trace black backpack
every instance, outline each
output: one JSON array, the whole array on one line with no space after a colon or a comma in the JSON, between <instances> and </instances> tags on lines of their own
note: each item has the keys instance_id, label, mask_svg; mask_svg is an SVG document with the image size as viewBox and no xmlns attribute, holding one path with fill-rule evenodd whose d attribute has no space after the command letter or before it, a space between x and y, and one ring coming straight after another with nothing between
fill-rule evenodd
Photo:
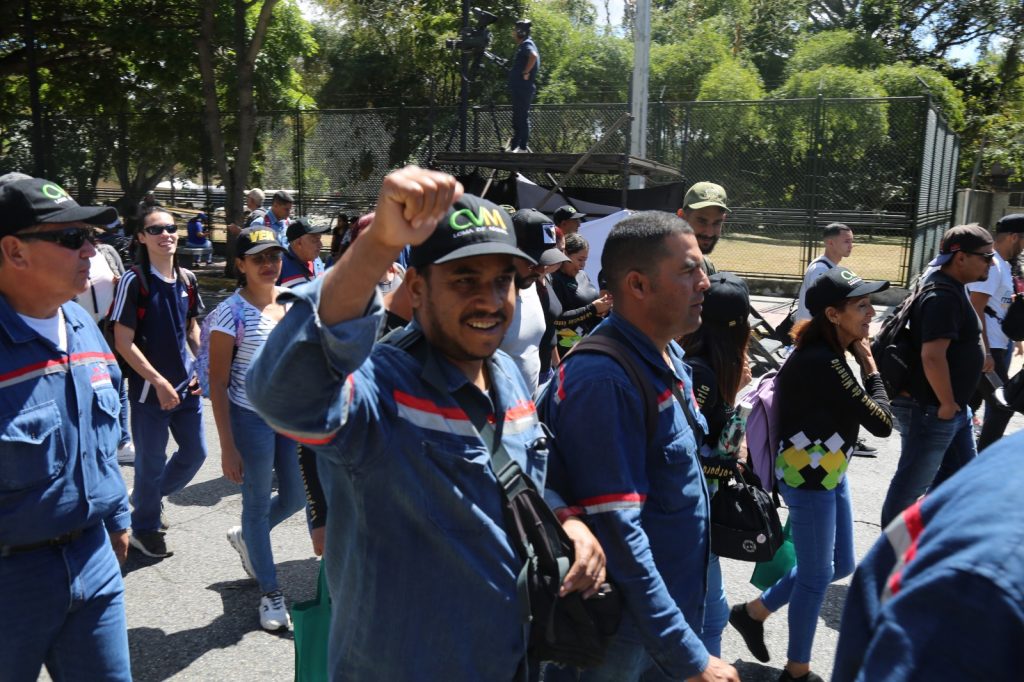
<instances>
[{"instance_id":1,"label":"black backpack","mask_svg":"<svg viewBox=\"0 0 1024 682\"><path fill-rule=\"evenodd\" d=\"M910 327L911 316L916 302L929 292L941 288L957 293L955 288L943 282L932 281L923 285L908 296L885 321L871 345L871 350L889 397L894 397L907 388L912 374L920 364L920 348L914 339Z\"/></svg>"}]
</instances>

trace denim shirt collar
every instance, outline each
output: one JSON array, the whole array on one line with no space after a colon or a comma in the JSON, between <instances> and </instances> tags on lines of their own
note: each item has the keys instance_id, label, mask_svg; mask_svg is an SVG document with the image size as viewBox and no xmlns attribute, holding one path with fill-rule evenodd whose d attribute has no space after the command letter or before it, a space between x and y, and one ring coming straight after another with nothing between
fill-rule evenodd
<instances>
[{"instance_id":1,"label":"denim shirt collar","mask_svg":"<svg viewBox=\"0 0 1024 682\"><path fill-rule=\"evenodd\" d=\"M644 360L653 367L658 375L666 373L670 370L666 365L661 351L655 346L651 339L634 325L613 310L604 323L612 326L618 331L624 335L640 356ZM677 381L681 381L684 373L682 366L684 352L675 340L669 343L667 350L673 365L671 371Z\"/></svg>"}]
</instances>

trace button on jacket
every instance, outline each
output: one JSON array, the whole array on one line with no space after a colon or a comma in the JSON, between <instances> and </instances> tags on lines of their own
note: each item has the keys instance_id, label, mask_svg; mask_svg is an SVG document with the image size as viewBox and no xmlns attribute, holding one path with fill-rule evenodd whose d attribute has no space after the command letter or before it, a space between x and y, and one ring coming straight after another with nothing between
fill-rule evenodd
<instances>
[{"instance_id":1,"label":"button on jacket","mask_svg":"<svg viewBox=\"0 0 1024 682\"><path fill-rule=\"evenodd\" d=\"M103 522L109 532L129 528L127 493L115 458L120 435L118 423L120 372L115 359L88 312L72 301L61 306L67 331L67 353L61 351L26 325L10 306L6 298L0 295L0 490L0 546L18 546L38 543Z\"/></svg>"},{"instance_id":2,"label":"button on jacket","mask_svg":"<svg viewBox=\"0 0 1024 682\"><path fill-rule=\"evenodd\" d=\"M621 588L625 600L624 618L617 637L644 645L655 662L675 680L697 675L707 666L708 653L697 634L702 628L709 552L709 498L697 451L707 426L694 401L690 371L683 363L683 350L673 341L668 348L673 370L668 369L659 349L634 326L613 312L600 326L611 325L627 339L638 365L647 371L658 397L659 416L654 440L647 443L643 398L615 359L594 353L571 355L560 367L557 376L540 401L541 418L555 435L548 481L570 505L585 508L585 519L606 552L609 579ZM678 382L682 395L688 397L685 408L674 398L669 381ZM683 409L702 432L695 434Z\"/></svg>"},{"instance_id":3,"label":"button on jacket","mask_svg":"<svg viewBox=\"0 0 1024 682\"><path fill-rule=\"evenodd\" d=\"M250 400L272 427L316 449L320 474L328 503L326 567L335 610L330 647L332 678L348 680L512 680L525 651L525 634L517 601L516 578L523 563L517 558L504 529L502 494L491 470L489 452L452 394L469 383L464 375L431 348L423 361L401 348L373 343L384 315L378 295L365 316L325 328L316 314L323 279L282 294L278 301L296 301L252 363L247 382ZM542 487L548 452L524 381L510 358L499 350L488 363L496 406L480 391L475 392L489 414L504 414L502 443L511 457Z\"/></svg>"}]
</instances>

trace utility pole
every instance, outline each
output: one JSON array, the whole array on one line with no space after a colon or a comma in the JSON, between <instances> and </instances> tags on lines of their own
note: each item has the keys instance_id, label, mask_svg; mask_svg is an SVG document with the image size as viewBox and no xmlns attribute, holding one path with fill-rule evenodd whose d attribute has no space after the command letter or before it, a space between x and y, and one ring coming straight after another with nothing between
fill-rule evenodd
<instances>
[{"instance_id":1,"label":"utility pole","mask_svg":"<svg viewBox=\"0 0 1024 682\"><path fill-rule=\"evenodd\" d=\"M48 175L46 171L43 131L43 124L38 67L36 57L34 21L31 0L24 0L23 6L24 18L24 38L27 56L32 125L31 142L34 166L33 173L36 177L44 177Z\"/></svg>"},{"instance_id":2,"label":"utility pole","mask_svg":"<svg viewBox=\"0 0 1024 682\"><path fill-rule=\"evenodd\" d=\"M635 6L636 10L634 21L634 62L631 97L631 111L632 117L630 155L640 158L646 158L647 125L648 117L648 91L651 29L651 21L650 0L636 0ZM630 188L643 188L645 179L641 176L631 176L630 181Z\"/></svg>"}]
</instances>

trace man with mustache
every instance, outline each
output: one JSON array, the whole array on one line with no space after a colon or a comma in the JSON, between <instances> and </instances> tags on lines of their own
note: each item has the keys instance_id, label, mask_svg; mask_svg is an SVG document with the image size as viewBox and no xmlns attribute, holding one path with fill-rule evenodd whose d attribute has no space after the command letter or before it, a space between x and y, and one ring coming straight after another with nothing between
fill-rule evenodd
<instances>
[{"instance_id":1,"label":"man with mustache","mask_svg":"<svg viewBox=\"0 0 1024 682\"><path fill-rule=\"evenodd\" d=\"M44 661L52 679L131 681L123 586L119 564L127 555L130 518L126 489L117 464L120 369L90 314L70 299L88 290L90 259L95 253L94 230L118 219L113 207L80 207L62 188L50 181L22 176L0 178L0 361L0 577L8 616L0 621L0 679L36 680Z\"/></svg>"},{"instance_id":2,"label":"man with mustache","mask_svg":"<svg viewBox=\"0 0 1024 682\"><path fill-rule=\"evenodd\" d=\"M535 264L519 247L507 213L492 203L463 193L460 183L446 174L409 167L385 177L373 221L323 278L280 296L293 304L249 370L248 399L275 429L314 448L327 499L325 567L334 604L328 667L333 680L523 680L527 640L516 579L523 565L505 530L504 495L490 466L490 449L499 446L543 489L548 446L524 381L512 360L497 349L514 314L516 263ZM377 283L407 245L412 245L406 280L414 313L413 323L385 343L373 344L384 315ZM582 522L568 519L564 528L576 542L577 560L563 584L563 591L591 590L604 579L604 555ZM487 415L486 424L470 418L470 413Z\"/></svg>"},{"instance_id":3,"label":"man with mustache","mask_svg":"<svg viewBox=\"0 0 1024 682\"><path fill-rule=\"evenodd\" d=\"M712 182L698 182L689 189L684 198L684 205L677 213L689 223L692 228L700 250L703 255L701 267L708 277L717 273L717 268L709 257L719 240L728 214L727 195L723 187Z\"/></svg>"}]
</instances>

